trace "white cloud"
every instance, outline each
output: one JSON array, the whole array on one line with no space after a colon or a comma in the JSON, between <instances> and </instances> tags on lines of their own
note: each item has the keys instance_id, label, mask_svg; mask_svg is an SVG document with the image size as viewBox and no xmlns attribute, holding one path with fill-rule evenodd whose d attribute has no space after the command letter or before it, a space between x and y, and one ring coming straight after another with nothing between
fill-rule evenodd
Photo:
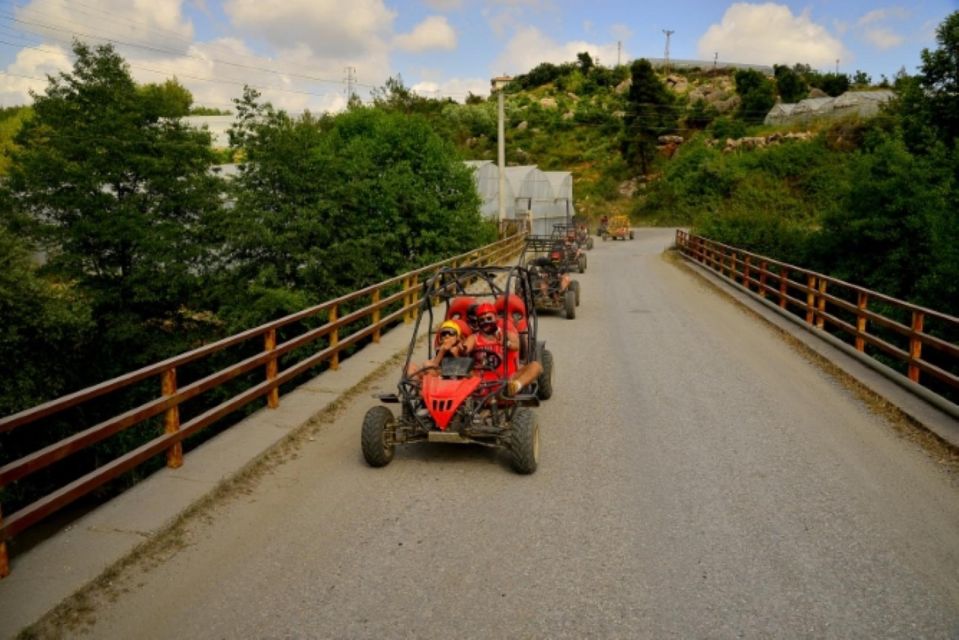
<instances>
[{"instance_id":1,"label":"white cloud","mask_svg":"<svg viewBox=\"0 0 959 640\"><path fill-rule=\"evenodd\" d=\"M717 50L724 60L753 64L806 63L815 66L833 64L836 59L848 57L842 43L831 35L827 29L811 20L807 11L795 16L788 6L771 3L759 4L735 3L727 9L720 23L712 25L700 39L698 43L699 56L704 59Z\"/></svg>"},{"instance_id":2,"label":"white cloud","mask_svg":"<svg viewBox=\"0 0 959 640\"><path fill-rule=\"evenodd\" d=\"M425 0L425 4L434 10L447 12L459 9L463 4L462 0Z\"/></svg>"},{"instance_id":3,"label":"white cloud","mask_svg":"<svg viewBox=\"0 0 959 640\"><path fill-rule=\"evenodd\" d=\"M426 80L413 85L410 89L421 95L432 98L450 97L462 103L469 93L480 96L488 95L490 90L490 84L488 79L476 78L453 78L440 81Z\"/></svg>"},{"instance_id":4,"label":"white cloud","mask_svg":"<svg viewBox=\"0 0 959 640\"><path fill-rule=\"evenodd\" d=\"M32 0L25 5L16 9L17 27L57 41L68 41L75 35L87 40L103 38L133 42L153 47L180 49L191 41L194 34L193 24L185 19L181 11L182 0L152 0L148 2L131 2L127 0L100 0L94 3L76 3L69 0Z\"/></svg>"},{"instance_id":5,"label":"white cloud","mask_svg":"<svg viewBox=\"0 0 959 640\"><path fill-rule=\"evenodd\" d=\"M429 16L409 33L397 35L394 39L394 44L397 48L408 51L417 52L433 49L452 50L456 48L457 42L457 35L444 16Z\"/></svg>"},{"instance_id":6,"label":"white cloud","mask_svg":"<svg viewBox=\"0 0 959 640\"><path fill-rule=\"evenodd\" d=\"M910 16L910 12L906 9L902 7L889 7L891 8L876 9L868 12L859 18L856 24L860 27L864 27L873 24L890 20L902 20L906 19Z\"/></svg>"},{"instance_id":7,"label":"white cloud","mask_svg":"<svg viewBox=\"0 0 959 640\"><path fill-rule=\"evenodd\" d=\"M47 86L46 75L55 75L62 71L68 71L72 66L72 60L68 50L58 46L46 44L34 49L23 49L17 53L15 60L6 67L5 74L0 75L0 106L29 104L33 102L29 92L42 93Z\"/></svg>"},{"instance_id":8,"label":"white cloud","mask_svg":"<svg viewBox=\"0 0 959 640\"><path fill-rule=\"evenodd\" d=\"M880 50L890 49L901 45L905 39L888 28L882 27L867 29L863 34L865 39Z\"/></svg>"},{"instance_id":9,"label":"white cloud","mask_svg":"<svg viewBox=\"0 0 959 640\"><path fill-rule=\"evenodd\" d=\"M297 44L305 45L318 54L331 54L345 57L360 56L381 48L390 32L396 14L385 6L381 0L351 0L348 7L336 0L285 0L281 2L265 2L261 0L227 0L223 6L235 26L247 32L266 39L275 46L288 47Z\"/></svg>"},{"instance_id":10,"label":"white cloud","mask_svg":"<svg viewBox=\"0 0 959 640\"><path fill-rule=\"evenodd\" d=\"M892 7L869 11L858 19L855 26L862 38L875 47L881 50L897 47L905 42L905 38L883 23L893 22L897 24L909 18L910 13L907 9L900 7Z\"/></svg>"},{"instance_id":11,"label":"white cloud","mask_svg":"<svg viewBox=\"0 0 959 640\"><path fill-rule=\"evenodd\" d=\"M614 64L617 56L617 47L615 43L602 45L583 41L574 41L559 43L553 40L534 27L527 27L517 31L507 44L504 50L492 65L496 73L505 72L511 74L524 73L543 62L559 63L576 61L577 53L585 51L591 55L594 61L598 59L601 64L608 65Z\"/></svg>"}]
</instances>

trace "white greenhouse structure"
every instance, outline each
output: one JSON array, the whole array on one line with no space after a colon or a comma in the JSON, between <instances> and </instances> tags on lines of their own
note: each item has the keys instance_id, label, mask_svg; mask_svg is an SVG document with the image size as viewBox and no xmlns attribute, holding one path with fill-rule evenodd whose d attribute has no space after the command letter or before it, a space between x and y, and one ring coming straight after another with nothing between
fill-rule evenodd
<instances>
[{"instance_id":1,"label":"white greenhouse structure","mask_svg":"<svg viewBox=\"0 0 959 640\"><path fill-rule=\"evenodd\" d=\"M554 225L570 221L575 214L572 191L572 176L570 172L544 172L534 165L505 167L504 178L505 202L505 220L524 220L529 218L533 235L550 235ZM496 219L499 209L498 189L499 181L498 166L491 161L466 161L467 165L473 169L475 182L482 202L481 209L484 216Z\"/></svg>"}]
</instances>

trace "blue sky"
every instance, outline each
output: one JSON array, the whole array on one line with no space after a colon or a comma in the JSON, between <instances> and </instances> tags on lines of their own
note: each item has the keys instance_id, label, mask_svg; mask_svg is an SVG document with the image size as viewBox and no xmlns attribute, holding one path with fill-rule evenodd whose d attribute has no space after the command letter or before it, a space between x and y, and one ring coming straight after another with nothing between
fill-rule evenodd
<instances>
[{"instance_id":1,"label":"blue sky","mask_svg":"<svg viewBox=\"0 0 959 640\"><path fill-rule=\"evenodd\" d=\"M43 90L45 74L70 68L69 42L75 36L94 42L113 41L128 60L138 82L156 81L174 75L193 92L198 103L227 108L246 83L257 87L275 104L292 110L341 108L345 98L344 80L352 74L361 96L391 75L401 74L406 84L425 94L463 98L468 91L487 94L491 75L522 73L541 61L560 62L573 59L578 51L587 50L603 64L615 64L620 42L623 62L636 57L662 57L665 43L664 29L672 29L671 58L702 59L763 64L804 62L823 70L836 68L849 74L860 68L878 79L881 73L891 77L899 68L917 69L921 48L935 46L935 27L950 13L959 9L959 0L916 0L908 3L828 0L764 2L677 0L671 2L524 0L423 0L403 2L376 0L281 0L153 0L148 3L125 0L0 0L0 105L29 103L28 89Z\"/></svg>"}]
</instances>

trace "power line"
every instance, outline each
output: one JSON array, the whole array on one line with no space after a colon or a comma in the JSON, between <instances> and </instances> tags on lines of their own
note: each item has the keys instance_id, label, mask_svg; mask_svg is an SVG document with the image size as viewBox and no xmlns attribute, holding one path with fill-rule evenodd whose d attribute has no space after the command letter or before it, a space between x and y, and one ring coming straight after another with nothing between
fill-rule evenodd
<instances>
[{"instance_id":1,"label":"power line","mask_svg":"<svg viewBox=\"0 0 959 640\"><path fill-rule=\"evenodd\" d=\"M342 80L335 80L299 73L282 71L265 67L234 62L217 58L199 56L183 51L163 48L145 44L126 41L105 36L77 31L44 23L23 20L8 14L0 14L0 18L13 22L70 34L74 36L80 36L119 45L137 48L157 53L161 53L221 64L242 69L298 78L326 84L342 84ZM375 88L371 85L367 85L357 82L356 85L368 88Z\"/></svg>"}]
</instances>

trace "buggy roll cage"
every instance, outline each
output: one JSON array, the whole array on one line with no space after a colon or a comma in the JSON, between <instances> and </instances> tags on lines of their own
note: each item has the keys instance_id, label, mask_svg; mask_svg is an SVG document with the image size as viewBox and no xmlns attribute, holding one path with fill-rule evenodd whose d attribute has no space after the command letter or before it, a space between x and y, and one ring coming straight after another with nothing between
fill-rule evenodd
<instances>
[{"instance_id":1,"label":"buggy roll cage","mask_svg":"<svg viewBox=\"0 0 959 640\"><path fill-rule=\"evenodd\" d=\"M423 283L421 301L401 377L401 383L411 380L406 373L413 356L423 320L427 318L428 359L435 356L435 332L434 306L443 305L443 319L448 318L451 300L458 297L470 297L480 301L484 300L495 304L496 299L501 296L507 300L512 296L519 296L525 308L525 322L522 327L512 316L509 303L504 304L504 326L512 326L520 336L521 344L535 345L535 340L538 333L538 323L531 291L529 271L524 265L514 266L443 268ZM533 359L533 349L527 349L525 353L520 350L519 367ZM503 383L508 378L507 360L504 356L499 383ZM503 330L503 354L507 353L507 331ZM497 283L504 275L505 279L502 285Z\"/></svg>"}]
</instances>

